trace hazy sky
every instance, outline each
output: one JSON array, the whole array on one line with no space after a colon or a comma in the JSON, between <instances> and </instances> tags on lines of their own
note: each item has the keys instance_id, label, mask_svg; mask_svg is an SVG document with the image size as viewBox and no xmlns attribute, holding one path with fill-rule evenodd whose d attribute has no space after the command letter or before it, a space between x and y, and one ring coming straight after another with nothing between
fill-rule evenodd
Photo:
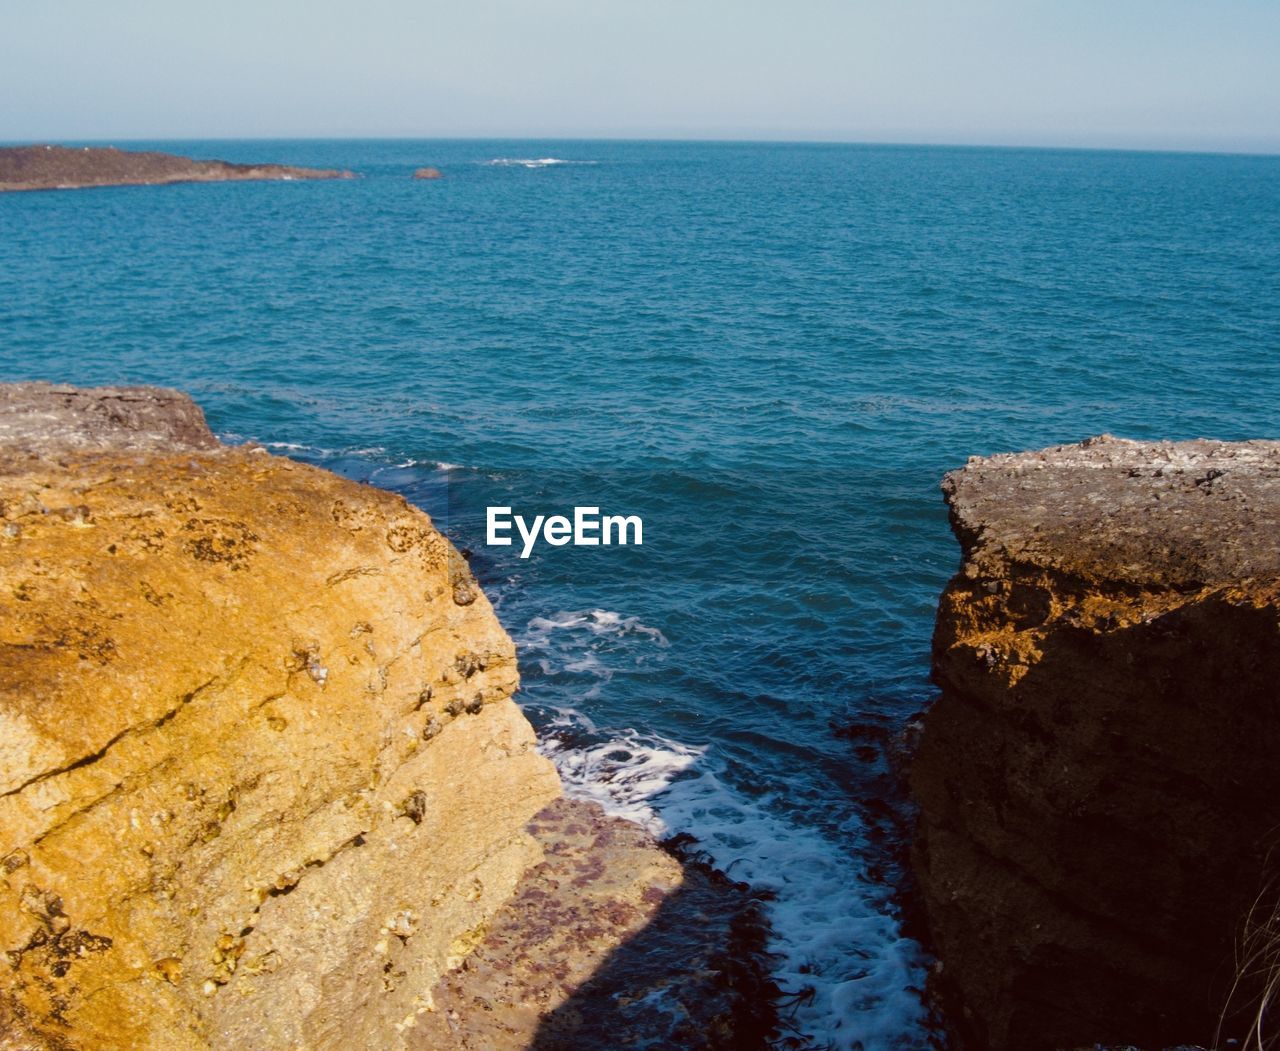
<instances>
[{"instance_id":1,"label":"hazy sky","mask_svg":"<svg viewBox=\"0 0 1280 1051\"><path fill-rule=\"evenodd\" d=\"M0 140L298 136L556 136L776 138L1123 146L1280 151L1280 0L605 0L0 0Z\"/></svg>"}]
</instances>

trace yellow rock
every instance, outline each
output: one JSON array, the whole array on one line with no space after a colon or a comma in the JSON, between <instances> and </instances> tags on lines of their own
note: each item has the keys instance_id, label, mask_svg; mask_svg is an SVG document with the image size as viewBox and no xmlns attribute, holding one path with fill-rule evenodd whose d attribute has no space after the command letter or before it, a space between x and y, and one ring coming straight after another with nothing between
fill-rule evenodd
<instances>
[{"instance_id":1,"label":"yellow rock","mask_svg":"<svg viewBox=\"0 0 1280 1051\"><path fill-rule=\"evenodd\" d=\"M553 767L536 753L531 728L510 699L517 682L514 648L462 561L426 516L395 496L251 448L30 452L13 445L0 458L0 953L0 1047L158 1048L395 1047L457 948L507 901L522 873L543 854L524 826L560 789Z\"/></svg>"}]
</instances>

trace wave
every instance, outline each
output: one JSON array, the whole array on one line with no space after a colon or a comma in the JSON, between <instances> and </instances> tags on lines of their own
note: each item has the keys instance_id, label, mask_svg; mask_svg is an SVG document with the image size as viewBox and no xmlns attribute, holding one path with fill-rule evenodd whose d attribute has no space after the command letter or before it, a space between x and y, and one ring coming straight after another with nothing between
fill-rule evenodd
<instances>
[{"instance_id":1,"label":"wave","mask_svg":"<svg viewBox=\"0 0 1280 1051\"><path fill-rule=\"evenodd\" d=\"M547 644L551 632L584 628L593 636L623 636L632 634L648 637L665 649L670 646L669 642L660 630L641 623L638 617L627 617L612 611L593 609L588 611L568 612L558 612L545 617L537 616L529 621L525 640L532 645Z\"/></svg>"},{"instance_id":2,"label":"wave","mask_svg":"<svg viewBox=\"0 0 1280 1051\"><path fill-rule=\"evenodd\" d=\"M919 945L901 934L886 888L862 876L853 853L865 830L860 826L824 830L793 821L779 795L749 793L734 785L727 765L713 745L694 744L627 727L599 726L577 708L532 702L529 713L538 726L540 750L556 764L569 796L598 802L610 813L638 822L659 838L688 832L718 869L769 894L776 982L790 994L789 1023L808 1046L844 1051L878 1051L927 1045L927 1015L920 992L926 965ZM518 640L522 654L547 676L569 673L581 678L572 695L586 703L609 688L616 671L646 660L644 653L670 645L662 632L635 618L599 608L532 616Z\"/></svg>"},{"instance_id":3,"label":"wave","mask_svg":"<svg viewBox=\"0 0 1280 1051\"><path fill-rule=\"evenodd\" d=\"M389 464L384 464L374 469L374 475L389 468L400 469L421 468L429 471L446 472L465 470L480 470L480 468L444 461L407 457ZM344 450L341 455L360 456L383 451L381 450Z\"/></svg>"},{"instance_id":4,"label":"wave","mask_svg":"<svg viewBox=\"0 0 1280 1051\"><path fill-rule=\"evenodd\" d=\"M352 446L333 448L292 441L259 439L236 432L224 431L216 433L219 440L230 445L253 442L265 448L285 454L299 454L317 460L338 460L350 457L369 461L372 466L370 477L375 477L389 469L401 469L422 468L429 471L448 472L462 470L482 470L477 467L440 460L395 456L382 446Z\"/></svg>"},{"instance_id":5,"label":"wave","mask_svg":"<svg viewBox=\"0 0 1280 1051\"><path fill-rule=\"evenodd\" d=\"M491 166L503 166L522 167L532 169L563 165L594 165L600 162L592 160L576 160L551 157L539 158L504 158L491 159L485 163Z\"/></svg>"},{"instance_id":6,"label":"wave","mask_svg":"<svg viewBox=\"0 0 1280 1051\"><path fill-rule=\"evenodd\" d=\"M557 709L540 729L541 749L557 766L569 796L594 801L611 813L640 823L659 837L689 832L712 862L731 877L769 893L775 980L796 1001L789 1024L813 1045L848 1051L884 1051L905 1046L925 1046L927 1017L920 992L925 966L919 945L902 935L881 889L861 878L847 848L813 828L796 825L770 807L770 799L748 799L726 782L724 768L711 749L629 729L602 730L576 709Z\"/></svg>"}]
</instances>

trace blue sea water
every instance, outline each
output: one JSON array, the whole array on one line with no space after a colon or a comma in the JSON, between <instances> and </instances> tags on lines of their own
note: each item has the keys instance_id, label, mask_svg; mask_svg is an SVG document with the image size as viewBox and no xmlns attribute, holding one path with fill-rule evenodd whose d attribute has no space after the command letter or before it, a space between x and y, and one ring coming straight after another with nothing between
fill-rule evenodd
<instances>
[{"instance_id":1,"label":"blue sea water","mask_svg":"<svg viewBox=\"0 0 1280 1051\"><path fill-rule=\"evenodd\" d=\"M401 492L431 512L463 549L521 648L522 702L573 789L663 830L692 832L730 874L771 890L778 980L794 995L790 1037L848 1050L924 1046L928 1027L919 994L928 960L903 932L893 891L901 884L902 809L888 760L893 741L931 696L927 652L936 596L958 563L937 481L969 455L1073 441L1104 431L1140 438L1280 437L1280 159L1244 156L828 145L481 141L288 141L149 144L179 153L355 169L358 181L123 188L0 196L0 378L177 385L196 395L215 429ZM497 503L531 516L587 504L644 518L643 547L539 548L531 558L484 544L484 508ZM411 182L410 170L431 163L447 172L441 182Z\"/></svg>"}]
</instances>

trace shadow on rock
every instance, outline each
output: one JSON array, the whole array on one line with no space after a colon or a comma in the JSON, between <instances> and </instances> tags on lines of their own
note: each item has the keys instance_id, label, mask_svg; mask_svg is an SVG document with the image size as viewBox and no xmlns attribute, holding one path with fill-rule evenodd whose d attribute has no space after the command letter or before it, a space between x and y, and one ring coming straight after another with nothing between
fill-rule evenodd
<instances>
[{"instance_id":1,"label":"shadow on rock","mask_svg":"<svg viewBox=\"0 0 1280 1051\"><path fill-rule=\"evenodd\" d=\"M543 810L529 826L546 850L546 860L527 875L513 898L479 936L473 952L433 990L431 1009L418 1017L412 1046L479 1049L534 1048L544 1051L587 1051L619 1048L764 1049L777 1031L778 988L771 982L765 945L768 932L759 897L704 863L681 841L660 846L638 825L608 816L595 804L560 799Z\"/></svg>"}]
</instances>

